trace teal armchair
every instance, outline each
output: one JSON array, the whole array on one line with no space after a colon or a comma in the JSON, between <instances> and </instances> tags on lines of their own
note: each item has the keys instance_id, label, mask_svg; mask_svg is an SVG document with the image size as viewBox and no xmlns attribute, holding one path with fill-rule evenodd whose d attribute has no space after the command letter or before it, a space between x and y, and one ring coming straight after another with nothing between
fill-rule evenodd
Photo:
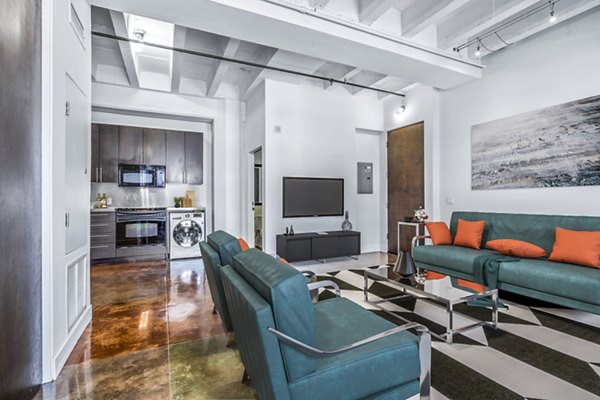
<instances>
[{"instance_id":1,"label":"teal armchair","mask_svg":"<svg viewBox=\"0 0 600 400\"><path fill-rule=\"evenodd\" d=\"M233 331L233 326L225 297L221 275L221 266L232 262L233 257L242 251L237 238L223 231L217 231L207 236L207 242L200 242L200 248L209 285L211 297L213 301L216 311L219 315L227 332L230 333ZM222 260L226 261L223 264Z\"/></svg>"},{"instance_id":2,"label":"teal armchair","mask_svg":"<svg viewBox=\"0 0 600 400\"><path fill-rule=\"evenodd\" d=\"M233 263L222 268L222 280L242 361L261 399L401 399L420 394L423 399L430 398L430 364L431 344L428 329L414 322L398 326L340 296L312 304L309 291L326 286L332 286L339 295L339 289L334 282L324 281L307 284L303 275L290 266L254 248L233 257ZM414 328L418 337L407 331Z\"/></svg>"}]
</instances>

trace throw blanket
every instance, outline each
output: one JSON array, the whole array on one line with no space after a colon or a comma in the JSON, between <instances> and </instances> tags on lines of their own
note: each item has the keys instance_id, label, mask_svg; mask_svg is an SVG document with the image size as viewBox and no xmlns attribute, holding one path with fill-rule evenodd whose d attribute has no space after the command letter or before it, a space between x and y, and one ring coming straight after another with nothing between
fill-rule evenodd
<instances>
[{"instance_id":1,"label":"throw blanket","mask_svg":"<svg viewBox=\"0 0 600 400\"><path fill-rule=\"evenodd\" d=\"M520 259L499 254L486 254L476 257L473 264L473 273L476 282L484 285L490 289L496 289L498 283L499 267L501 263L512 262L518 262Z\"/></svg>"}]
</instances>

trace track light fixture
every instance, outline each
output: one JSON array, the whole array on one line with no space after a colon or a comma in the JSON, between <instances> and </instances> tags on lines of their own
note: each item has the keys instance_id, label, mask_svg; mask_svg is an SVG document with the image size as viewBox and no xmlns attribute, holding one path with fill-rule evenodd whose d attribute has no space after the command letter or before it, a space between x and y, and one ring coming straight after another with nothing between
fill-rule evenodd
<instances>
[{"instance_id":1,"label":"track light fixture","mask_svg":"<svg viewBox=\"0 0 600 400\"><path fill-rule=\"evenodd\" d=\"M474 54L476 57L480 57L481 53L481 48L485 49L487 53L491 53L497 50L493 50L485 46L483 42L487 38L496 35L503 45L507 46L511 44L504 40L498 33L544 10L550 9L550 15L549 22L553 23L558 20L555 11L555 4L562 0L549 0L521 14L514 17L495 27L495 30L490 30L480 34L478 37L471 39L464 43L453 48L454 52L459 53L464 49L472 46L476 44L477 45L477 49Z\"/></svg>"},{"instance_id":2,"label":"track light fixture","mask_svg":"<svg viewBox=\"0 0 600 400\"><path fill-rule=\"evenodd\" d=\"M557 19L557 18L555 15L554 6L554 2L553 0L549 0L550 8L550 16L549 21L550 23L554 23Z\"/></svg>"},{"instance_id":3,"label":"track light fixture","mask_svg":"<svg viewBox=\"0 0 600 400\"><path fill-rule=\"evenodd\" d=\"M399 107L395 114L398 116L405 112L406 107L407 106L403 105Z\"/></svg>"}]
</instances>

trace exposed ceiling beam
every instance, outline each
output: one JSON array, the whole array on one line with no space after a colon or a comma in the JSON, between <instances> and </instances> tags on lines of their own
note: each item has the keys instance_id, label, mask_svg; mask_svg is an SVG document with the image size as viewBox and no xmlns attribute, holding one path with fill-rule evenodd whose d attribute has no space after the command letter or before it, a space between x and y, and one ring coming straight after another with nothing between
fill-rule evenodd
<instances>
[{"instance_id":1,"label":"exposed ceiling beam","mask_svg":"<svg viewBox=\"0 0 600 400\"><path fill-rule=\"evenodd\" d=\"M396 0L361 0L360 3L359 21L364 24L371 25L387 11L394 6Z\"/></svg>"},{"instance_id":2,"label":"exposed ceiling beam","mask_svg":"<svg viewBox=\"0 0 600 400\"><path fill-rule=\"evenodd\" d=\"M502 23L527 9L539 3L539 0L525 0L519 2L513 6L497 14L477 25L471 28L461 32L451 38L446 42L440 44L448 50L461 45L469 40L478 36L494 27L494 26Z\"/></svg>"},{"instance_id":3,"label":"exposed ceiling beam","mask_svg":"<svg viewBox=\"0 0 600 400\"><path fill-rule=\"evenodd\" d=\"M208 1L178 0L177 7L164 7L164 0L89 0L92 5L123 11L180 25L190 28L301 54L342 64L355 66L366 70L399 77L441 89L448 89L481 78L483 66L476 62L375 31L361 24L347 22L320 12L316 13L289 2L282 3L259 0L214 0Z\"/></svg>"},{"instance_id":4,"label":"exposed ceiling beam","mask_svg":"<svg viewBox=\"0 0 600 400\"><path fill-rule=\"evenodd\" d=\"M206 83L207 97L214 97L229 67L229 63L218 60L213 60ZM219 44L216 53L219 56L229 58L234 58L241 41L233 38L223 38Z\"/></svg>"},{"instance_id":5,"label":"exposed ceiling beam","mask_svg":"<svg viewBox=\"0 0 600 400\"><path fill-rule=\"evenodd\" d=\"M308 0L309 7L312 8L323 8L328 4L330 0Z\"/></svg>"},{"instance_id":6,"label":"exposed ceiling beam","mask_svg":"<svg viewBox=\"0 0 600 400\"><path fill-rule=\"evenodd\" d=\"M562 11L560 15L557 15L560 21L565 21L584 13L596 7L600 6L600 0L592 0L586 2L580 6L570 10ZM545 18L542 23L534 26L523 32L510 36L503 37L509 43L515 43L527 38L547 28L549 24ZM500 46L493 49L494 52L507 46L505 43ZM482 52L485 56L485 51Z\"/></svg>"},{"instance_id":7,"label":"exposed ceiling beam","mask_svg":"<svg viewBox=\"0 0 600 400\"><path fill-rule=\"evenodd\" d=\"M127 77L131 86L135 88L139 88L139 83L138 76L130 44L124 41L119 41L118 43L121 55L125 66ZM124 13L117 11L109 10L112 23L115 31L115 35L123 37L128 37L128 35Z\"/></svg>"},{"instance_id":8,"label":"exposed ceiling beam","mask_svg":"<svg viewBox=\"0 0 600 400\"><path fill-rule=\"evenodd\" d=\"M240 84L239 89L240 98L244 98L250 90L260 79L264 70L265 69L259 68L253 68L253 69L246 79ZM264 47L262 51L254 61L255 63L265 65L270 65L273 59L279 50L274 48L268 47Z\"/></svg>"},{"instance_id":9,"label":"exposed ceiling beam","mask_svg":"<svg viewBox=\"0 0 600 400\"><path fill-rule=\"evenodd\" d=\"M350 80L361 72L362 72L362 69L353 67L345 66L349 68L342 70L338 73L332 76L327 77L332 78L337 80L346 81ZM332 85L328 82L324 82L324 87L327 91L334 87L334 85ZM355 92L350 87L343 85L343 87L351 93Z\"/></svg>"},{"instance_id":10,"label":"exposed ceiling beam","mask_svg":"<svg viewBox=\"0 0 600 400\"><path fill-rule=\"evenodd\" d=\"M427 7L424 12L417 16L412 16L412 10L406 10L402 19L403 24L402 35L404 37L411 38L419 33L429 26L439 24L459 9L473 0L444 0L442 1L435 1L431 7ZM421 1L415 3L412 7L423 8L423 2Z\"/></svg>"},{"instance_id":11,"label":"exposed ceiling beam","mask_svg":"<svg viewBox=\"0 0 600 400\"><path fill-rule=\"evenodd\" d=\"M361 82L361 84L372 87L377 87L392 79L393 79L393 77L384 75L376 77L375 78L368 82ZM354 92L355 95L366 89L363 88L357 88Z\"/></svg>"},{"instance_id":12,"label":"exposed ceiling beam","mask_svg":"<svg viewBox=\"0 0 600 400\"><path fill-rule=\"evenodd\" d=\"M177 52L173 52L172 57L171 82L171 92L178 93L180 84L183 59L183 53ZM187 28L181 26L175 25L173 46L179 48L185 48L185 44L187 33Z\"/></svg>"}]
</instances>

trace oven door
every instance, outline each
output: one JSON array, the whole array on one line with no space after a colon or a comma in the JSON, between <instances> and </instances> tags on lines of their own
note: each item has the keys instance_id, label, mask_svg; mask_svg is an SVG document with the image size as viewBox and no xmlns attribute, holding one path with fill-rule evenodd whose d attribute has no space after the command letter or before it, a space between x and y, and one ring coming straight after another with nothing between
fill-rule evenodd
<instances>
[{"instance_id":1,"label":"oven door","mask_svg":"<svg viewBox=\"0 0 600 400\"><path fill-rule=\"evenodd\" d=\"M117 212L116 219L116 246L119 247L166 244L165 234L166 228L166 213L162 212L152 213Z\"/></svg>"}]
</instances>

